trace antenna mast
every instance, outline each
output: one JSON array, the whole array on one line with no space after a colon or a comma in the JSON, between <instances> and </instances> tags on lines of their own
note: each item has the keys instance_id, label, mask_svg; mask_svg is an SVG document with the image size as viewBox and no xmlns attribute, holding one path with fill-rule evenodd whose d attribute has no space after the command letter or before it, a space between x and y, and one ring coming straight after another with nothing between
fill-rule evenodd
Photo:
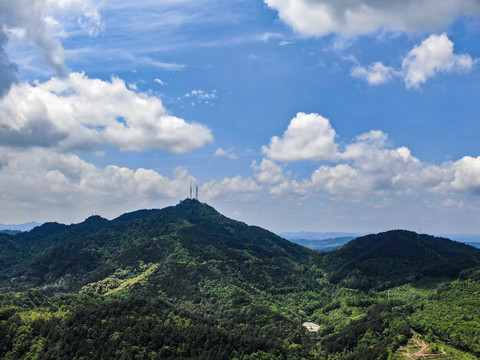
<instances>
[{"instance_id":1,"label":"antenna mast","mask_svg":"<svg viewBox=\"0 0 480 360\"><path fill-rule=\"evenodd\" d=\"M191 181L190 188L190 194L189 198L192 199L193 198L192 191L192 183Z\"/></svg>"},{"instance_id":2,"label":"antenna mast","mask_svg":"<svg viewBox=\"0 0 480 360\"><path fill-rule=\"evenodd\" d=\"M195 197L197 201L198 199L198 183L196 186L196 197Z\"/></svg>"}]
</instances>

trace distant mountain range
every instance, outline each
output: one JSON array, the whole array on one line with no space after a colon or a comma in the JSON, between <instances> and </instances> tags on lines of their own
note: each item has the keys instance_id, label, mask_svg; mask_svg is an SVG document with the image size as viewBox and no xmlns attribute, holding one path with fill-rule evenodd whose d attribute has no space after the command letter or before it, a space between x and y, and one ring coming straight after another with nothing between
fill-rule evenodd
<instances>
[{"instance_id":1,"label":"distant mountain range","mask_svg":"<svg viewBox=\"0 0 480 360\"><path fill-rule=\"evenodd\" d=\"M480 234L452 234L447 233L443 234L437 234L437 236L438 236L450 239L456 241L466 243L480 243Z\"/></svg>"},{"instance_id":2,"label":"distant mountain range","mask_svg":"<svg viewBox=\"0 0 480 360\"><path fill-rule=\"evenodd\" d=\"M4 224L0 224L0 231L8 230L15 231L20 231L24 232L25 231L29 231L36 227L41 225L40 223L34 222L30 222L28 223L13 225L14 224L8 225Z\"/></svg>"},{"instance_id":3,"label":"distant mountain range","mask_svg":"<svg viewBox=\"0 0 480 360\"><path fill-rule=\"evenodd\" d=\"M357 237L345 236L343 237L326 238L320 240L310 239L292 238L287 239L297 244L314 250L326 252L331 251L344 245Z\"/></svg>"},{"instance_id":4,"label":"distant mountain range","mask_svg":"<svg viewBox=\"0 0 480 360\"><path fill-rule=\"evenodd\" d=\"M278 235L289 240L295 240L299 239L304 240L322 240L336 238L343 238L347 237L354 238L361 236L366 235L366 233L339 232L319 232L302 231L298 232L286 232L278 233Z\"/></svg>"}]
</instances>

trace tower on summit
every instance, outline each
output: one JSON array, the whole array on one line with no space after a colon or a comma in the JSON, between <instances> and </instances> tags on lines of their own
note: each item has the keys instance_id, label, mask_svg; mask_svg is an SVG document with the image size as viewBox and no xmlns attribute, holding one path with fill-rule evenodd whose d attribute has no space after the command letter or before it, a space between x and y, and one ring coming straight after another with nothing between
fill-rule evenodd
<instances>
[{"instance_id":1,"label":"tower on summit","mask_svg":"<svg viewBox=\"0 0 480 360\"><path fill-rule=\"evenodd\" d=\"M193 182L191 182L190 185L189 199L193 199L198 200L199 198L199 194L198 183L195 187L195 196L194 198L193 189Z\"/></svg>"}]
</instances>

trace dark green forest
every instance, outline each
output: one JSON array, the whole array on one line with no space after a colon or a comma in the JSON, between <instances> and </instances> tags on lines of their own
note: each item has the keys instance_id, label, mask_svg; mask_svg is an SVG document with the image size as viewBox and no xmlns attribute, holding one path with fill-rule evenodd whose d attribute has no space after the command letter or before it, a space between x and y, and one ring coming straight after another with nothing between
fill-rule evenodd
<instances>
[{"instance_id":1,"label":"dark green forest","mask_svg":"<svg viewBox=\"0 0 480 360\"><path fill-rule=\"evenodd\" d=\"M389 359L426 358L445 359L477 359L480 352L480 250L449 240L402 230L396 230L358 238L329 253L311 250L290 242L264 229L226 218L208 205L189 198L175 206L159 210L140 210L109 220L94 215L79 224L46 223L30 231L16 234L0 233L0 359ZM318 332L312 334L302 325L305 321L320 325Z\"/></svg>"}]
</instances>

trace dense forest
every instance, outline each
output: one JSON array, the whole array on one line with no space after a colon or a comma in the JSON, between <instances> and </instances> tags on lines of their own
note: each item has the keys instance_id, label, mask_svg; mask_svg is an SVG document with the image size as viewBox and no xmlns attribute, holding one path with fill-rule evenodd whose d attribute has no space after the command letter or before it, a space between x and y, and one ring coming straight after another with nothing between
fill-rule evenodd
<instances>
[{"instance_id":1,"label":"dense forest","mask_svg":"<svg viewBox=\"0 0 480 360\"><path fill-rule=\"evenodd\" d=\"M480 352L480 250L446 239L400 230L360 237L329 253L311 250L290 242L266 230L226 218L208 205L189 198L175 206L159 210L141 210L108 220L95 215L78 224L47 223L23 233L0 233L0 359L349 359L408 359L425 357L439 359L477 359ZM307 321L320 325L318 332L311 332L301 325Z\"/></svg>"}]
</instances>

